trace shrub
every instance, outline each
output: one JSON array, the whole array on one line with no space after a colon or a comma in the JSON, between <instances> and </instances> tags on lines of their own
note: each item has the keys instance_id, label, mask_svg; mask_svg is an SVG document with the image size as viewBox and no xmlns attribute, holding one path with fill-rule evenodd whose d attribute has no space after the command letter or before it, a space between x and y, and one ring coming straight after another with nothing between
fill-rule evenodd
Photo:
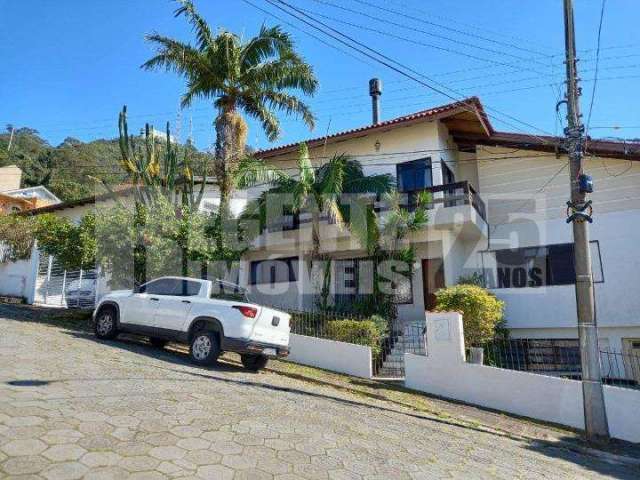
<instances>
[{"instance_id":1,"label":"shrub","mask_svg":"<svg viewBox=\"0 0 640 480\"><path fill-rule=\"evenodd\" d=\"M464 338L467 346L479 346L494 338L496 334L496 330L502 323L504 312L504 302L498 299L484 288L475 285L463 284L442 289L437 292L436 311L457 311L463 314Z\"/></svg>"},{"instance_id":2,"label":"shrub","mask_svg":"<svg viewBox=\"0 0 640 480\"><path fill-rule=\"evenodd\" d=\"M382 333L374 321L370 320L335 320L328 322L327 327L328 337L334 340L372 347L374 354L379 348Z\"/></svg>"}]
</instances>

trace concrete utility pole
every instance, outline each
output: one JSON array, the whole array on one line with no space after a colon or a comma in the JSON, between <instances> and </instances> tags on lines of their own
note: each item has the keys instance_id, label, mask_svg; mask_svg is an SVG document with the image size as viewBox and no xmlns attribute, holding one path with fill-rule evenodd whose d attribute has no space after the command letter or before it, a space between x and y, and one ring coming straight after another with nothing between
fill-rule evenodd
<instances>
[{"instance_id":1,"label":"concrete utility pole","mask_svg":"<svg viewBox=\"0 0 640 480\"><path fill-rule=\"evenodd\" d=\"M584 127L582 123L579 105L580 90L578 86L573 5L572 0L564 0L564 10L567 83L567 115L568 125L565 131L569 158L571 201L568 205L572 213L567 222L572 222L574 243L574 253L576 280L575 284L579 340L581 357L585 428L588 441L598 443L608 442L609 434L601 377L591 262L588 225L591 221L590 213L591 209L585 194L591 190L587 177L582 177L583 171Z\"/></svg>"}]
</instances>

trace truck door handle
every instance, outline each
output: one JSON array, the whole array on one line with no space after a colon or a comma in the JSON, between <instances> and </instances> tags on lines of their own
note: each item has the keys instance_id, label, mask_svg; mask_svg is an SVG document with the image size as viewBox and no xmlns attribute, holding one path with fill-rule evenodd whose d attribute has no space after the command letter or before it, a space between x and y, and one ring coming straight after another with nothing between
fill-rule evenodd
<instances>
[{"instance_id":1,"label":"truck door handle","mask_svg":"<svg viewBox=\"0 0 640 480\"><path fill-rule=\"evenodd\" d=\"M186 300L182 300L182 303L190 304L191 302L192 301Z\"/></svg>"},{"instance_id":2,"label":"truck door handle","mask_svg":"<svg viewBox=\"0 0 640 480\"><path fill-rule=\"evenodd\" d=\"M159 299L154 297L151 297L150 300L153 301L159 301Z\"/></svg>"}]
</instances>

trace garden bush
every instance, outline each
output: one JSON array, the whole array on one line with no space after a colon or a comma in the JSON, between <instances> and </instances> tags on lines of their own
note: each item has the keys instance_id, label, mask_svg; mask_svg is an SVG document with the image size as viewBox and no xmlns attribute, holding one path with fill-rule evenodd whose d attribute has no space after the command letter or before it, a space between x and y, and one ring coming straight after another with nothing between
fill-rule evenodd
<instances>
[{"instance_id":1,"label":"garden bush","mask_svg":"<svg viewBox=\"0 0 640 480\"><path fill-rule=\"evenodd\" d=\"M371 347L374 353L379 349L382 333L376 322L369 320L335 320L328 322L327 327L328 337L333 340L367 346Z\"/></svg>"},{"instance_id":2,"label":"garden bush","mask_svg":"<svg viewBox=\"0 0 640 480\"><path fill-rule=\"evenodd\" d=\"M436 294L437 298L436 305L436 311L457 311L463 315L464 337L466 346L480 346L494 338L502 325L504 313L504 303L484 288L476 285L462 284L438 290Z\"/></svg>"}]
</instances>

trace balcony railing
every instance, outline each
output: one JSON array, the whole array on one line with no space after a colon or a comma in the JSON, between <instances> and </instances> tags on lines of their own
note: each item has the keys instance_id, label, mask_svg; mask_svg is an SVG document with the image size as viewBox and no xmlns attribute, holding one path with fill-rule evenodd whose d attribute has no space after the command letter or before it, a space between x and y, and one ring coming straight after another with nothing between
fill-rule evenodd
<instances>
[{"instance_id":1,"label":"balcony railing","mask_svg":"<svg viewBox=\"0 0 640 480\"><path fill-rule=\"evenodd\" d=\"M483 201L472 185L467 181L462 181L454 183L434 186L424 189L432 194L432 205L442 204L446 207L450 207L462 205L471 205L486 223L486 207ZM441 192L443 195L436 195Z\"/></svg>"},{"instance_id":2,"label":"balcony railing","mask_svg":"<svg viewBox=\"0 0 640 480\"><path fill-rule=\"evenodd\" d=\"M472 185L466 181L429 187L423 190L432 193L431 208L441 203L446 207L451 207L463 205L472 205L482 219L486 221L486 208L484 203ZM295 230L299 228L301 224L311 223L310 215L306 215L294 214L284 215L267 225L266 231L271 232L278 232ZM409 210L415 208L415 194L418 192L411 192L406 194L407 198L405 205ZM384 202L375 202L375 211L383 212L389 209L384 204ZM324 213L320 218L322 222L335 223Z\"/></svg>"}]
</instances>

